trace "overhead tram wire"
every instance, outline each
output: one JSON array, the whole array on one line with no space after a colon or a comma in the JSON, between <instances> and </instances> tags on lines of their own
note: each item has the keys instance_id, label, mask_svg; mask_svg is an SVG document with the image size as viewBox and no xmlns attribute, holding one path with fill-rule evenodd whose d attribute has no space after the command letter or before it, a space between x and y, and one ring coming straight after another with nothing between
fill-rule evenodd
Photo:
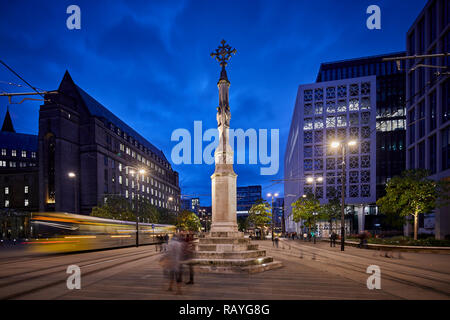
<instances>
[{"instance_id":1,"label":"overhead tram wire","mask_svg":"<svg viewBox=\"0 0 450 320\"><path fill-rule=\"evenodd\" d=\"M17 77L21 80L34 91L43 98L44 102L46 101L45 97L42 93L46 91L33 86L8 65L2 60L0 60L0 64L1 64L11 72ZM55 104L58 104L49 97L47 100ZM19 84L15 84L11 82L11 83L8 84L19 86L17 87L23 87L23 86ZM66 95L67 96L73 99L75 99L73 97ZM41 92L39 91L40 89L41 91Z\"/></svg>"}]
</instances>

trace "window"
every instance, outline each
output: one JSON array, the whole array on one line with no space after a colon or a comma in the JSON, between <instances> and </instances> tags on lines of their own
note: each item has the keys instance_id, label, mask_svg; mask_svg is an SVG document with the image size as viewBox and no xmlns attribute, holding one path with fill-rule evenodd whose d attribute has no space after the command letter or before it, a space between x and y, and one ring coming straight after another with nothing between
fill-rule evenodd
<instances>
[{"instance_id":1,"label":"window","mask_svg":"<svg viewBox=\"0 0 450 320\"><path fill-rule=\"evenodd\" d=\"M6 167L6 161L0 161L0 167Z\"/></svg>"},{"instance_id":2,"label":"window","mask_svg":"<svg viewBox=\"0 0 450 320\"><path fill-rule=\"evenodd\" d=\"M447 127L447 128L442 131L441 142L442 140L442 170L445 170L450 169L450 126Z\"/></svg>"},{"instance_id":3,"label":"window","mask_svg":"<svg viewBox=\"0 0 450 320\"><path fill-rule=\"evenodd\" d=\"M32 158L36 158L36 152L31 152L31 156Z\"/></svg>"},{"instance_id":4,"label":"window","mask_svg":"<svg viewBox=\"0 0 450 320\"><path fill-rule=\"evenodd\" d=\"M430 131L434 130L435 129L437 125L436 106L436 91L434 91L430 94L429 99L429 108L430 126Z\"/></svg>"},{"instance_id":5,"label":"window","mask_svg":"<svg viewBox=\"0 0 450 320\"><path fill-rule=\"evenodd\" d=\"M24 201L24 206L27 207L29 206L29 201L30 200L26 199Z\"/></svg>"},{"instance_id":6,"label":"window","mask_svg":"<svg viewBox=\"0 0 450 320\"><path fill-rule=\"evenodd\" d=\"M8 195L9 193L9 187L5 187L4 193L6 194L4 195Z\"/></svg>"},{"instance_id":7,"label":"window","mask_svg":"<svg viewBox=\"0 0 450 320\"><path fill-rule=\"evenodd\" d=\"M450 81L446 80L446 82L441 86L442 98L442 104L441 102L442 110L442 123L444 123L450 120L450 96L449 89L450 91L449 85Z\"/></svg>"},{"instance_id":8,"label":"window","mask_svg":"<svg viewBox=\"0 0 450 320\"><path fill-rule=\"evenodd\" d=\"M5 200L5 207L9 207L9 203L10 204L9 200Z\"/></svg>"},{"instance_id":9,"label":"window","mask_svg":"<svg viewBox=\"0 0 450 320\"><path fill-rule=\"evenodd\" d=\"M122 176L120 175L118 176L119 184L122 184Z\"/></svg>"},{"instance_id":10,"label":"window","mask_svg":"<svg viewBox=\"0 0 450 320\"><path fill-rule=\"evenodd\" d=\"M1 149L1 155L4 156L6 155L6 149Z\"/></svg>"},{"instance_id":11,"label":"window","mask_svg":"<svg viewBox=\"0 0 450 320\"><path fill-rule=\"evenodd\" d=\"M24 189L24 193L27 194L29 193L29 186L25 186Z\"/></svg>"},{"instance_id":12,"label":"window","mask_svg":"<svg viewBox=\"0 0 450 320\"><path fill-rule=\"evenodd\" d=\"M437 151L436 147L436 135L433 135L433 136L429 138L429 169L431 174L437 173L436 172L437 167L436 163L437 159L436 155Z\"/></svg>"},{"instance_id":13,"label":"window","mask_svg":"<svg viewBox=\"0 0 450 320\"><path fill-rule=\"evenodd\" d=\"M420 103L418 111L419 111L419 139L423 137L425 134L425 104L423 100L422 101L421 103ZM422 166L421 168L423 168Z\"/></svg>"},{"instance_id":14,"label":"window","mask_svg":"<svg viewBox=\"0 0 450 320\"><path fill-rule=\"evenodd\" d=\"M16 162L10 161L9 166L12 168L16 167Z\"/></svg>"},{"instance_id":15,"label":"window","mask_svg":"<svg viewBox=\"0 0 450 320\"><path fill-rule=\"evenodd\" d=\"M15 157L17 153L16 150L12 150L11 153L12 156Z\"/></svg>"},{"instance_id":16,"label":"window","mask_svg":"<svg viewBox=\"0 0 450 320\"><path fill-rule=\"evenodd\" d=\"M421 169L425 169L425 143L424 141L420 143L419 142L418 149L418 168Z\"/></svg>"},{"instance_id":17,"label":"window","mask_svg":"<svg viewBox=\"0 0 450 320\"><path fill-rule=\"evenodd\" d=\"M408 150L409 154L408 153L409 159L409 167L410 169L414 169L416 168L415 165L415 151L414 147Z\"/></svg>"}]
</instances>

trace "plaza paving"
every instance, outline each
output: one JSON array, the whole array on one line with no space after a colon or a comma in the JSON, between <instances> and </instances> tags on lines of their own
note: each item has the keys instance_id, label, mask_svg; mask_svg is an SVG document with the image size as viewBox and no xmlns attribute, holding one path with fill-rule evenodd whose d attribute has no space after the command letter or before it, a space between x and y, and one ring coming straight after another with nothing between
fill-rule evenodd
<instances>
[{"instance_id":1,"label":"plaza paving","mask_svg":"<svg viewBox=\"0 0 450 320\"><path fill-rule=\"evenodd\" d=\"M266 249L267 253L283 263L284 267L256 274L195 274L195 285L182 285L182 295L177 295L175 291L167 291L168 283L159 264L161 254L152 246L56 256L27 258L21 261L10 260L0 264L0 298L5 299L127 299L135 300L148 299L275 299L287 300L308 299L450 299L450 255L403 253L389 258L376 251L347 247L344 253L337 247L331 249L327 243L305 243L301 241L282 240L278 248L274 248L271 241L255 241L262 249ZM80 266L82 271L81 290L68 290L66 286L66 267L72 263ZM366 281L369 276L365 270L370 265L378 265L381 270L381 290L369 290L366 285Z\"/></svg>"}]
</instances>

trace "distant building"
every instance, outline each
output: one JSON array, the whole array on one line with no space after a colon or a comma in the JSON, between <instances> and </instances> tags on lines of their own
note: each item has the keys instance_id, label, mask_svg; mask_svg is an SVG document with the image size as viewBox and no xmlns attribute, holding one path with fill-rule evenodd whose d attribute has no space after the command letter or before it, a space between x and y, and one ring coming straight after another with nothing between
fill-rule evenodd
<instances>
[{"instance_id":1,"label":"distant building","mask_svg":"<svg viewBox=\"0 0 450 320\"><path fill-rule=\"evenodd\" d=\"M282 223L284 207L284 198L276 198L274 200L273 211L275 223L276 228L277 227L282 227Z\"/></svg>"},{"instance_id":2,"label":"distant building","mask_svg":"<svg viewBox=\"0 0 450 320\"><path fill-rule=\"evenodd\" d=\"M184 196L181 200L181 210L187 210L196 213L198 216L200 204L200 199L198 198L184 198Z\"/></svg>"},{"instance_id":3,"label":"distant building","mask_svg":"<svg viewBox=\"0 0 450 320\"><path fill-rule=\"evenodd\" d=\"M408 72L406 84L407 106L407 154L406 165L408 169L420 168L429 170L431 174L430 178L437 180L450 180L450 84L449 78L450 56L445 57L408 60L407 68ZM407 33L407 56L443 53L450 53L450 5L448 0L430 0L419 14ZM433 232L438 240L450 236L450 206L437 208L435 212L421 217L418 231L424 233ZM433 67L422 67L421 65L435 66Z\"/></svg>"},{"instance_id":4,"label":"distant building","mask_svg":"<svg viewBox=\"0 0 450 320\"><path fill-rule=\"evenodd\" d=\"M0 135L0 238L4 238L10 236L14 238L22 237L26 236L27 230L28 212L39 210L38 193L38 136L29 134L16 133L8 110L7 109Z\"/></svg>"},{"instance_id":5,"label":"distant building","mask_svg":"<svg viewBox=\"0 0 450 320\"><path fill-rule=\"evenodd\" d=\"M202 227L202 231L209 231L210 225L211 225L212 215L212 207L210 206L199 206L198 210L198 214Z\"/></svg>"},{"instance_id":6,"label":"distant building","mask_svg":"<svg viewBox=\"0 0 450 320\"><path fill-rule=\"evenodd\" d=\"M109 195L121 195L134 203L133 199L148 199L155 207L179 211L179 197L180 193L178 173L173 170L164 153L139 134L74 83L70 75L66 72L56 95L45 95L46 102L40 107L39 124L39 210L44 211L59 211L75 213L89 214L93 207L103 203ZM138 173L142 168L146 173ZM75 173L70 178L68 173Z\"/></svg>"},{"instance_id":7,"label":"distant building","mask_svg":"<svg viewBox=\"0 0 450 320\"><path fill-rule=\"evenodd\" d=\"M250 186L237 187L237 213L238 217L241 216L247 216L250 209L254 203L262 198L262 189L260 185Z\"/></svg>"}]
</instances>

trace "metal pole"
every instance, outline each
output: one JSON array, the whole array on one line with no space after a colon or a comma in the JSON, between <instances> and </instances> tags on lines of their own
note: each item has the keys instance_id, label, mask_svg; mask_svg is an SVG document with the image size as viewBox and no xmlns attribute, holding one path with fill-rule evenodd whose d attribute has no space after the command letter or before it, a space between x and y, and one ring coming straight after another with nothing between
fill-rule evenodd
<instances>
[{"instance_id":1,"label":"metal pole","mask_svg":"<svg viewBox=\"0 0 450 320\"><path fill-rule=\"evenodd\" d=\"M140 246L139 245L139 225L138 218L139 220L138 211L138 203L137 199L138 193L136 190L135 197L135 201L136 219L136 247ZM136 184L135 185L135 189L137 186L137 180L138 182L137 175L137 171L135 174L135 180Z\"/></svg>"},{"instance_id":2,"label":"metal pole","mask_svg":"<svg viewBox=\"0 0 450 320\"><path fill-rule=\"evenodd\" d=\"M77 178L78 178L76 175L73 181L74 181L74 206L75 214L76 214L80 213L78 211L78 201L77 184Z\"/></svg>"},{"instance_id":3,"label":"metal pole","mask_svg":"<svg viewBox=\"0 0 450 320\"><path fill-rule=\"evenodd\" d=\"M341 191L341 251L344 251L345 245L344 246L345 238L345 207L344 209L345 203L345 193L346 173L345 168L346 162L345 155L346 157L345 149L345 145L343 142L342 147L342 173L341 180L342 184Z\"/></svg>"},{"instance_id":4,"label":"metal pole","mask_svg":"<svg viewBox=\"0 0 450 320\"><path fill-rule=\"evenodd\" d=\"M274 212L273 208L274 210L273 205L274 195L272 195L272 209L271 207L272 211L272 241L274 241Z\"/></svg>"}]
</instances>

